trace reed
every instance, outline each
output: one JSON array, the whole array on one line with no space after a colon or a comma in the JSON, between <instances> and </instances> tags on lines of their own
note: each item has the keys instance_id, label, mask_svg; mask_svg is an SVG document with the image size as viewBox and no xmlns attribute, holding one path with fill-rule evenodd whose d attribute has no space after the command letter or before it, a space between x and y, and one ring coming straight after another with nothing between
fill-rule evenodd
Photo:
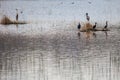
<instances>
[{"instance_id":1,"label":"reed","mask_svg":"<svg viewBox=\"0 0 120 80\"><path fill-rule=\"evenodd\" d=\"M27 22L23 21L14 21L9 18L6 16L4 16L1 20L0 24L8 25L9 24L27 24Z\"/></svg>"},{"instance_id":2,"label":"reed","mask_svg":"<svg viewBox=\"0 0 120 80\"><path fill-rule=\"evenodd\" d=\"M7 24L14 23L10 20L11 19L6 16L4 16L1 20L0 24L1 23L2 24Z\"/></svg>"}]
</instances>

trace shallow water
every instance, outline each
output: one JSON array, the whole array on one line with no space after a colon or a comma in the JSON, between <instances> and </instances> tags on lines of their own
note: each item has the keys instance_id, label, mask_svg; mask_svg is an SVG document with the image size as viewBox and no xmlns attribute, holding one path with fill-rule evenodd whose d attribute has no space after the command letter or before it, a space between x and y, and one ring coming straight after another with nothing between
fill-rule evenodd
<instances>
[{"instance_id":1,"label":"shallow water","mask_svg":"<svg viewBox=\"0 0 120 80\"><path fill-rule=\"evenodd\" d=\"M33 23L22 25L0 25L0 80L119 80L120 78L120 30L119 26L115 26L111 25L109 26L110 30L111 31L105 32L100 32L102 31L94 32L80 32L76 29L77 27L76 26L78 22L74 20L72 21L66 20L64 19L59 21L55 20L56 21L48 20L43 20L36 22L38 23ZM2 5L2 9L7 8L7 7L3 7ZM8 2L4 2L2 3L8 4ZM12 7L8 7L8 8L12 9L14 8ZM17 3L15 2L9 2L12 3ZM7 12L7 9L4 10ZM70 2L66 2L67 4ZM26 20L29 18L25 18ZM25 11L28 12L30 11Z\"/></svg>"},{"instance_id":2,"label":"shallow water","mask_svg":"<svg viewBox=\"0 0 120 80\"><path fill-rule=\"evenodd\" d=\"M119 50L120 44L120 38L119 29L114 29L110 31L106 32L86 32L88 33L78 32L76 28L72 30L72 26L66 26L69 24L65 24L64 29L60 28L63 24L54 27L54 26L49 30L45 27L40 24L27 24L25 25L18 25L16 28L16 25L9 25L5 26L1 25L1 29L3 28L4 31L0 33L0 64L1 65L0 72L0 76L1 80L57 80L102 80L119 80L120 71L120 48ZM38 27L34 29L32 27ZM26 30L21 30L21 29L25 29Z\"/></svg>"}]
</instances>

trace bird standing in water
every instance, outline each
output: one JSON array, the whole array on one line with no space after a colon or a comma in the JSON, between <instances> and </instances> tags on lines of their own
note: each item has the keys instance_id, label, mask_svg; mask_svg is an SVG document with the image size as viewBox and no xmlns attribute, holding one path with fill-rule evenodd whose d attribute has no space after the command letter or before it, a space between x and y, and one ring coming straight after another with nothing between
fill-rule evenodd
<instances>
[{"instance_id":1,"label":"bird standing in water","mask_svg":"<svg viewBox=\"0 0 120 80\"><path fill-rule=\"evenodd\" d=\"M18 9L16 9L16 21L18 21Z\"/></svg>"},{"instance_id":2,"label":"bird standing in water","mask_svg":"<svg viewBox=\"0 0 120 80\"><path fill-rule=\"evenodd\" d=\"M90 16L89 18L88 13L86 13L86 18L88 22L90 20Z\"/></svg>"},{"instance_id":3,"label":"bird standing in water","mask_svg":"<svg viewBox=\"0 0 120 80\"><path fill-rule=\"evenodd\" d=\"M104 29L107 29L108 25L108 21L106 21L106 26L105 24Z\"/></svg>"},{"instance_id":4,"label":"bird standing in water","mask_svg":"<svg viewBox=\"0 0 120 80\"><path fill-rule=\"evenodd\" d=\"M79 30L81 27L81 26L80 21L77 27Z\"/></svg>"},{"instance_id":5,"label":"bird standing in water","mask_svg":"<svg viewBox=\"0 0 120 80\"><path fill-rule=\"evenodd\" d=\"M97 22L95 22L95 26L94 24L93 29L97 28L96 27Z\"/></svg>"}]
</instances>

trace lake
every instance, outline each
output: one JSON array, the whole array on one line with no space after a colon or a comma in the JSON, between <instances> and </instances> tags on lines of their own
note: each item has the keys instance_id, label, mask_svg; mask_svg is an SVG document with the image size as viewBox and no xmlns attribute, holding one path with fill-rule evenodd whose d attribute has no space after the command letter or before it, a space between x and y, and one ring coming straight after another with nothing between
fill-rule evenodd
<instances>
[{"instance_id":1,"label":"lake","mask_svg":"<svg viewBox=\"0 0 120 80\"><path fill-rule=\"evenodd\" d=\"M72 0L68 1L60 0L62 1L56 0L46 0L44 1L41 0L37 1L0 1L0 9L1 19L4 14L8 16L10 19L15 20L16 11L14 10L17 8L19 12L19 21L20 20L31 22L29 24L17 25L0 25L0 80L119 80L120 78L120 37L119 10L119 0L113 1L115 0L110 0L110 2L107 0L103 0L99 1L93 0L90 1L86 0ZM97 26L101 28L105 26L105 21L108 20L109 26L110 31L101 31L91 32L93 31L85 32L79 32L77 29L77 25L80 20L82 23L86 22L85 17L85 12L88 12L90 16L91 24L94 24L95 21L97 21ZM114 6L115 7L111 7L111 5ZM22 11L24 13L20 13Z\"/></svg>"}]
</instances>

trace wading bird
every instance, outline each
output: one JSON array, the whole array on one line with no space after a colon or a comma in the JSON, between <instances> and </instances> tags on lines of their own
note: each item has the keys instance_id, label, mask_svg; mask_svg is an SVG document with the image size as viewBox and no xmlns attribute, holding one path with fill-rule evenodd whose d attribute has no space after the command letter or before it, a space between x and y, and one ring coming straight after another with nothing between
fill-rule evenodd
<instances>
[{"instance_id":1,"label":"wading bird","mask_svg":"<svg viewBox=\"0 0 120 80\"><path fill-rule=\"evenodd\" d=\"M97 22L95 22L95 26L94 24L93 29L97 28L96 27Z\"/></svg>"},{"instance_id":2,"label":"wading bird","mask_svg":"<svg viewBox=\"0 0 120 80\"><path fill-rule=\"evenodd\" d=\"M18 21L18 9L16 9L16 21Z\"/></svg>"},{"instance_id":3,"label":"wading bird","mask_svg":"<svg viewBox=\"0 0 120 80\"><path fill-rule=\"evenodd\" d=\"M108 25L108 21L106 21L106 26L105 24L104 29L107 29Z\"/></svg>"},{"instance_id":4,"label":"wading bird","mask_svg":"<svg viewBox=\"0 0 120 80\"><path fill-rule=\"evenodd\" d=\"M80 21L77 27L79 30L81 27L81 26Z\"/></svg>"},{"instance_id":5,"label":"wading bird","mask_svg":"<svg viewBox=\"0 0 120 80\"><path fill-rule=\"evenodd\" d=\"M89 18L88 13L86 13L86 18L88 22L90 20L90 16Z\"/></svg>"}]
</instances>

